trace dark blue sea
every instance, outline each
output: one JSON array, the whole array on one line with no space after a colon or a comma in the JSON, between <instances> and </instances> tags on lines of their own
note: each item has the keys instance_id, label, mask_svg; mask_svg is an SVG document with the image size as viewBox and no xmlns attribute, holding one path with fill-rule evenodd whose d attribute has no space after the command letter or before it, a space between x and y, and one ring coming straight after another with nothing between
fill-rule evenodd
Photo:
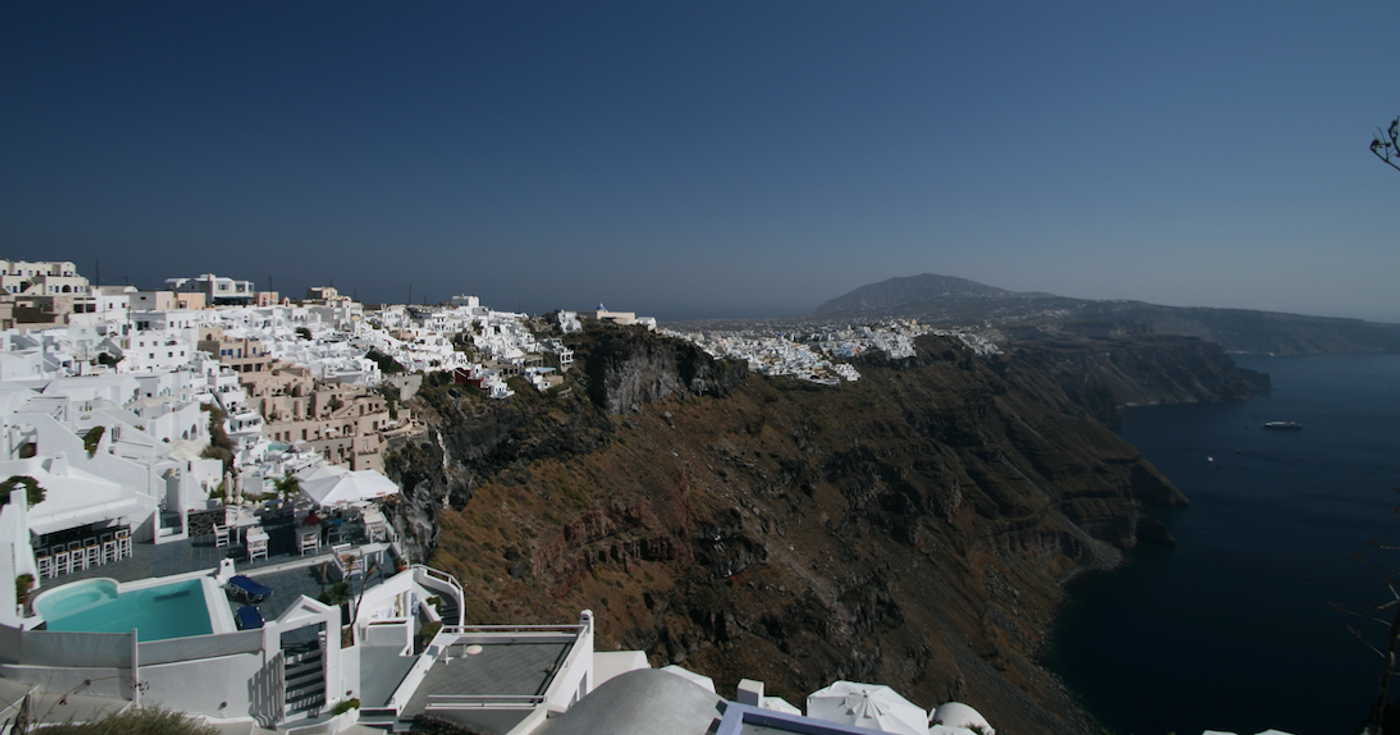
<instances>
[{"instance_id":1,"label":"dark blue sea","mask_svg":"<svg viewBox=\"0 0 1400 735\"><path fill-rule=\"evenodd\" d=\"M1189 508L1158 513L1178 542L1178 548L1143 547L1126 568L1075 583L1049 654L1049 663L1086 706L1115 735L1194 735L1210 728L1252 734L1272 727L1300 735L1351 735L1364 720L1376 693L1382 660L1346 631L1354 624L1381 648L1386 628L1337 613L1328 603L1336 600L1358 610L1390 598L1377 572L1347 557L1353 552L1400 570L1400 551L1378 551L1365 545L1369 538L1400 547L1400 515L1390 509L1400 501L1393 488L1400 487L1400 355L1328 355L1284 358L1236 356L1237 364L1271 374L1274 390L1241 404L1164 406L1127 410L1121 433L1193 500ZM1298 432L1261 430L1262 422L1289 419L1305 426Z\"/></svg>"}]
</instances>

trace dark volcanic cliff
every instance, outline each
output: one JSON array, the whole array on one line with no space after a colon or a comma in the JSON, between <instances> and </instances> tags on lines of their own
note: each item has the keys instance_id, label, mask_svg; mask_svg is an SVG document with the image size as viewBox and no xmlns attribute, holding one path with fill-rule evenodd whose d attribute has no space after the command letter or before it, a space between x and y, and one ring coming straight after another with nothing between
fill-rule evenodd
<instances>
[{"instance_id":1,"label":"dark volcanic cliff","mask_svg":"<svg viewBox=\"0 0 1400 735\"><path fill-rule=\"evenodd\" d=\"M1130 406L1246 400L1255 391L1270 389L1269 375L1237 367L1219 344L1188 337L1156 334L1136 322L1080 322L1000 329L1008 338L1004 343L1016 362L1033 367L1055 378L1073 402L1089 410L1094 417L1113 428L1119 425L1119 408Z\"/></svg>"},{"instance_id":2,"label":"dark volcanic cliff","mask_svg":"<svg viewBox=\"0 0 1400 735\"><path fill-rule=\"evenodd\" d=\"M1095 729L1034 658L1062 596L1061 583L1083 570L1110 568L1140 540L1170 540L1142 506L1186 504L1186 499L1129 445L1093 417L1103 409L1066 391L1064 371L1040 358L981 359L954 340L922 338L916 357L904 360L865 359L860 382L833 388L745 374L743 367L715 361L691 345L635 330L603 327L573 339L578 361L567 386L543 397L522 384L509 402L487 402L470 389L429 378L414 403L430 432L394 449L385 468L404 488L394 523L433 564L456 575L469 591L468 616L475 622L566 621L586 607L599 613L599 647L644 648L656 666L676 661L715 677L722 691L731 691L741 677L757 678L792 702L838 678L887 682L926 707L953 698L972 703L1006 733L1089 732Z\"/></svg>"}]
</instances>

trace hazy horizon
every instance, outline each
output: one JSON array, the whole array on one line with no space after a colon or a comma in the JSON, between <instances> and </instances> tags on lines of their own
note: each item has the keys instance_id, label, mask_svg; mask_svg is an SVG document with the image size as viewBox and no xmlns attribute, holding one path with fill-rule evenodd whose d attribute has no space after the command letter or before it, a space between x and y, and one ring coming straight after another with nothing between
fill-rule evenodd
<instances>
[{"instance_id":1,"label":"hazy horizon","mask_svg":"<svg viewBox=\"0 0 1400 735\"><path fill-rule=\"evenodd\" d=\"M467 292L501 309L612 308L676 319L794 317L865 284L928 272L1016 291L1400 322L1400 252L1389 217L1400 194L1400 175L1369 155L1370 136L1400 112L1389 73L1394 45L1372 6L1083 3L1069 6L849 3L371 4L10 4L0 9L0 88L11 113L0 120L0 258L73 261L90 278L99 259L103 283L158 287L164 278L214 272L300 297L307 286L331 284L368 302L438 301Z\"/></svg>"}]
</instances>

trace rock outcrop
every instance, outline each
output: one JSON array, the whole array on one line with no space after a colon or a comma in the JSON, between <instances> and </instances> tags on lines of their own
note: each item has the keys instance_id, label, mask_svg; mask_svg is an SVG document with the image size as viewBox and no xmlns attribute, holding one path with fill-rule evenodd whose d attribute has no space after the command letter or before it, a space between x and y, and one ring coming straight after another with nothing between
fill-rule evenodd
<instances>
[{"instance_id":1,"label":"rock outcrop","mask_svg":"<svg viewBox=\"0 0 1400 735\"><path fill-rule=\"evenodd\" d=\"M637 330L600 326L572 338L578 364L565 387L543 396L522 385L510 402L491 402L441 379L428 378L413 405L432 426L427 434L393 448L385 469L404 488L394 522L421 555L464 582L472 622L560 622L588 606L599 613L599 647L644 648L655 665L682 661L731 691L741 676L765 680L769 691L796 701L836 678L888 682L925 706L955 698L992 713L1003 732L1092 732L1096 729L1036 658L1069 579L1087 570L1111 568L1141 541L1171 543L1165 529L1142 510L1147 505L1183 505L1188 501L1132 447L1095 418L1120 390L1143 398L1156 388L1191 386L1202 401L1219 377L1175 375L1131 388L1131 373L1142 366L1125 356L1107 361L1122 381L1100 390L1066 390L1067 376L1091 364L1073 350L983 360L952 339L921 338L916 358L865 358L860 382L832 388L748 374L682 343ZM1204 347L1186 372L1214 363Z\"/></svg>"}]
</instances>

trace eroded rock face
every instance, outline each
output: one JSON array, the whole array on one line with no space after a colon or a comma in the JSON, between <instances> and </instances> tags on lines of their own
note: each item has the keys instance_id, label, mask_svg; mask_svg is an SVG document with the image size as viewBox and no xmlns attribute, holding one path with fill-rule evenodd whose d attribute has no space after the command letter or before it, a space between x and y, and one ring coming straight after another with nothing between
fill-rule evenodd
<instances>
[{"instance_id":1,"label":"eroded rock face","mask_svg":"<svg viewBox=\"0 0 1400 735\"><path fill-rule=\"evenodd\" d=\"M674 340L661 340L650 334L639 330L610 329L601 331L587 353L584 366L589 396L603 412L613 415L638 413L644 405L681 393L699 396L725 397L748 370L744 364L714 360L693 344Z\"/></svg>"},{"instance_id":2,"label":"eroded rock face","mask_svg":"<svg viewBox=\"0 0 1400 735\"><path fill-rule=\"evenodd\" d=\"M755 376L657 335L613 329L580 337L573 390L542 397L523 387L510 402L488 402L463 389L425 382L416 407L433 424L430 433L398 448L386 468L404 489L396 521L436 566L457 575L469 592L468 615L474 622L564 622L590 607L600 619L599 647L645 648L656 666L677 661L715 677L723 692L745 677L765 680L769 691L796 701L836 678L889 683L925 706L956 698L995 715L999 730L1010 732L1090 732L1095 729L1035 659L1062 596L1062 582L1086 570L1111 568L1140 541L1171 543L1164 527L1142 511L1143 504L1182 505L1186 498L1063 386L1066 373L1046 372L1032 360L986 361L951 340L924 338L914 359L863 361L861 381L831 389Z\"/></svg>"}]
</instances>

